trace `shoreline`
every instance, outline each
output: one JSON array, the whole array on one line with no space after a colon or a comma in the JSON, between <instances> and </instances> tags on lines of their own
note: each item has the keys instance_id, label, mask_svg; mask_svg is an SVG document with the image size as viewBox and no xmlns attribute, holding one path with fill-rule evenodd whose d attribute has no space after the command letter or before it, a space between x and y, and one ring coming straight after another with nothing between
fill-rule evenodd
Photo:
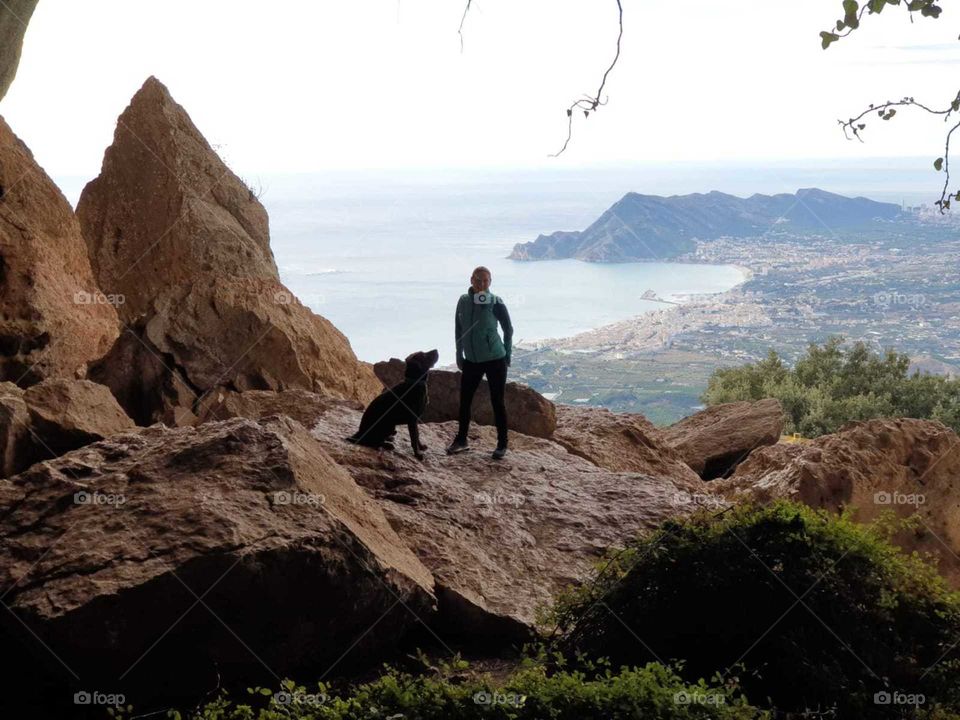
<instances>
[{"instance_id":1,"label":"shoreline","mask_svg":"<svg viewBox=\"0 0 960 720\"><path fill-rule=\"evenodd\" d=\"M626 323L635 322L653 313L678 313L683 308L708 299L721 299L744 285L754 278L754 271L747 266L737 263L722 263L706 262L688 259L679 259L672 261L680 264L716 266L727 266L735 268L741 275L741 280L726 290L714 292L673 294L669 296L676 301L660 300L668 307L654 308L645 312L581 331L572 335L530 340L522 340L515 343L515 347L530 351L538 351L551 348L551 344L562 343L587 334L598 332ZM589 350L571 350L567 352L594 352Z\"/></svg>"}]
</instances>

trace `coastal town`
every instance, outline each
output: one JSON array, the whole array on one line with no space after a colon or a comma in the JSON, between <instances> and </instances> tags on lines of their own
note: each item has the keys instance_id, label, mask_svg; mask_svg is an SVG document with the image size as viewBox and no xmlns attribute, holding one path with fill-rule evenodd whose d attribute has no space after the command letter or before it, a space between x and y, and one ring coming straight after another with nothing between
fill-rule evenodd
<instances>
[{"instance_id":1,"label":"coastal town","mask_svg":"<svg viewBox=\"0 0 960 720\"><path fill-rule=\"evenodd\" d=\"M912 210L902 220L885 222L869 230L798 233L778 228L758 237L729 237L697 242L695 249L674 261L737 265L747 270L746 281L729 291L711 295L674 295L664 299L680 303L568 338L548 339L521 346L514 374L537 389L568 401L606 406L618 410L644 410L666 422L693 411L713 369L758 361L774 350L789 363L801 355L810 342L821 342L834 335L865 342L877 353L892 349L909 355L914 369L941 374L958 374L960 365L960 236L955 225L921 208Z\"/></svg>"}]
</instances>

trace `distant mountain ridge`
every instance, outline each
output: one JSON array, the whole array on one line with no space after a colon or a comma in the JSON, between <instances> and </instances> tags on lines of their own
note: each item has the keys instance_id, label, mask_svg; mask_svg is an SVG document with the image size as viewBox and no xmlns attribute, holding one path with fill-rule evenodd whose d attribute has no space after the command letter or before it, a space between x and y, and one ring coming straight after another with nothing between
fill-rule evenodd
<instances>
[{"instance_id":1,"label":"distant mountain ridge","mask_svg":"<svg viewBox=\"0 0 960 720\"><path fill-rule=\"evenodd\" d=\"M508 257L517 260L539 260L573 258L596 262L620 262L673 258L695 249L695 239L708 240L726 236L741 237L764 234L776 226L803 231L847 230L867 226L878 220L893 220L902 214L897 204L878 202L861 197L851 198L814 188L799 189L796 194L754 195L746 199L716 191L666 197L628 193L584 231L561 231L539 236L534 242L518 243Z\"/></svg>"}]
</instances>

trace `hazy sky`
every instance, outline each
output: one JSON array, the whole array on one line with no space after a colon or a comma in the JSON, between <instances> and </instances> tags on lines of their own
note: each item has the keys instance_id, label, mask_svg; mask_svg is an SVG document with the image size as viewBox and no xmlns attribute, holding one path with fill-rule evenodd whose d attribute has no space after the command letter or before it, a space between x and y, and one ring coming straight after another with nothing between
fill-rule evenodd
<instances>
[{"instance_id":1,"label":"hazy sky","mask_svg":"<svg viewBox=\"0 0 960 720\"><path fill-rule=\"evenodd\" d=\"M117 118L147 76L156 74L237 172L272 172L374 167L576 166L600 163L735 160L824 157L937 156L942 148L943 122L905 112L889 123L872 121L865 145L845 141L836 121L875 102L911 95L939 106L947 104L955 88L948 73L960 63L959 18L947 10L939 21L919 19L911 25L905 13L894 7L827 51L820 49L818 34L839 17L841 0L684 0L625 0L623 57L608 81L609 104L585 122L576 123L573 144L561 160L547 158L565 139L565 107L584 92L593 92L615 48L615 0L475 0L465 23L463 53L457 31L464 4L453 0L143 0L41 0L27 34L20 71L0 111L50 174L96 176Z\"/></svg>"}]
</instances>

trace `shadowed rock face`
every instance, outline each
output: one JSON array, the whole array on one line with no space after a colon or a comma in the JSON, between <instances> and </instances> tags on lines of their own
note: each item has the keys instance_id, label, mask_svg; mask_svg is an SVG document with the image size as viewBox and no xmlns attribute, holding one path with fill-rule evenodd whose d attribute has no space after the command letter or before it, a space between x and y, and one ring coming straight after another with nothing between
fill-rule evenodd
<instances>
[{"instance_id":1,"label":"shadowed rock face","mask_svg":"<svg viewBox=\"0 0 960 720\"><path fill-rule=\"evenodd\" d=\"M704 479L709 480L728 476L756 448L777 443L785 427L785 416L780 402L775 399L767 399L755 402L743 401L712 406L660 430L662 442L676 450L686 463Z\"/></svg>"},{"instance_id":2,"label":"shadowed rock face","mask_svg":"<svg viewBox=\"0 0 960 720\"><path fill-rule=\"evenodd\" d=\"M380 509L298 424L284 417L259 424L243 419L182 429L152 428L119 434L0 482L0 586L8 591L3 601L29 630L7 613L0 624L5 649L25 659L17 688L34 688L42 675L64 685L76 673L75 689L123 691L142 708L155 696L169 701L216 687L218 671L225 681L270 681L307 667L316 678L335 664L339 670L383 658L423 616L428 621L434 604L431 575L389 527Z\"/></svg>"},{"instance_id":3,"label":"shadowed rock face","mask_svg":"<svg viewBox=\"0 0 960 720\"><path fill-rule=\"evenodd\" d=\"M88 362L104 355L117 335L117 314L95 284L78 224L72 209L64 196L34 159L32 153L0 117L0 379L25 387L51 377L82 377Z\"/></svg>"},{"instance_id":4,"label":"shadowed rock face","mask_svg":"<svg viewBox=\"0 0 960 720\"><path fill-rule=\"evenodd\" d=\"M940 569L956 587L960 582L960 437L940 422L914 419L878 419L847 424L838 432L801 444L780 444L755 450L730 478L709 484L710 491L731 501L751 500L765 502L779 498L786 498L833 511L855 508L854 517L861 522L871 521L884 511L892 511L899 517L915 516L920 520L916 531L898 533L894 540L905 549L932 552L939 560Z\"/></svg>"},{"instance_id":5,"label":"shadowed rock face","mask_svg":"<svg viewBox=\"0 0 960 720\"><path fill-rule=\"evenodd\" d=\"M268 213L244 182L227 167L162 83L150 76L119 118L112 145L106 150L100 175L85 187L76 208L95 274L104 293L124 295L126 301L119 309L122 319L128 323L149 309L152 301L167 288L188 282L205 273L280 281L269 243Z\"/></svg>"},{"instance_id":6,"label":"shadowed rock face","mask_svg":"<svg viewBox=\"0 0 960 720\"><path fill-rule=\"evenodd\" d=\"M521 383L508 382L505 391L505 402L509 429L536 437L550 437L556 426L556 415L554 404L531 388ZM461 373L441 370L431 370L428 374L429 402L422 418L423 422L440 422L457 420L459 416L459 394ZM483 379L478 388L472 403L472 421L486 425L495 425L487 380ZM391 388L404 380L404 361L396 358L374 364L374 371L385 387Z\"/></svg>"},{"instance_id":7,"label":"shadowed rock face","mask_svg":"<svg viewBox=\"0 0 960 720\"><path fill-rule=\"evenodd\" d=\"M30 433L30 421L22 389L10 382L0 382L0 477L6 477L28 467L29 448L31 442Z\"/></svg>"},{"instance_id":8,"label":"shadowed rock face","mask_svg":"<svg viewBox=\"0 0 960 720\"><path fill-rule=\"evenodd\" d=\"M0 6L0 100L4 97L15 77L20 60L24 36L29 22L36 7L38 0L5 0Z\"/></svg>"}]
</instances>

